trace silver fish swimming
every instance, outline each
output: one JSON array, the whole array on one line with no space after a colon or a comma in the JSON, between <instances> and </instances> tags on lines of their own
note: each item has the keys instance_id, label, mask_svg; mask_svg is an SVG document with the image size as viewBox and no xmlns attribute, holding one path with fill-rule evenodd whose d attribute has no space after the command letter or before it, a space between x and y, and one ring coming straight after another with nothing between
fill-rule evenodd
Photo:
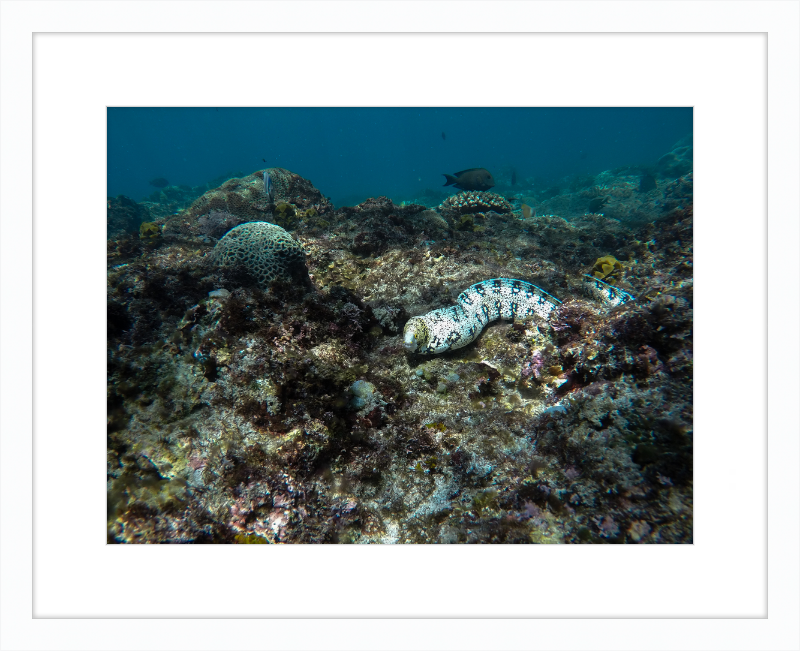
<instances>
[{"instance_id":1,"label":"silver fish swimming","mask_svg":"<svg viewBox=\"0 0 800 651\"><path fill-rule=\"evenodd\" d=\"M274 188L273 183L271 177L265 169L264 174L264 189L270 203L274 203Z\"/></svg>"}]
</instances>

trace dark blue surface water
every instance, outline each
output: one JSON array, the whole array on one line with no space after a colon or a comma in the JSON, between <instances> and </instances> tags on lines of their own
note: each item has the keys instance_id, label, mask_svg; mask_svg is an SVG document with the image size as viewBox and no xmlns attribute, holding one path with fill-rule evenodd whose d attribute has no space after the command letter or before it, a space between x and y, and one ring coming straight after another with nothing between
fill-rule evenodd
<instances>
[{"instance_id":1,"label":"dark blue surface water","mask_svg":"<svg viewBox=\"0 0 800 651\"><path fill-rule=\"evenodd\" d=\"M513 169L520 184L556 183L568 175L593 174L622 165L651 165L680 138L692 133L692 108L212 108L108 108L108 197L123 194L140 201L156 190L148 181L161 176L174 185L198 186L224 175L248 174L267 167L284 167L308 179L337 206L354 204L370 196L387 195L395 201L409 200L427 188L439 189L445 182L443 174L481 166L491 170L498 184L508 183Z\"/></svg>"}]
</instances>

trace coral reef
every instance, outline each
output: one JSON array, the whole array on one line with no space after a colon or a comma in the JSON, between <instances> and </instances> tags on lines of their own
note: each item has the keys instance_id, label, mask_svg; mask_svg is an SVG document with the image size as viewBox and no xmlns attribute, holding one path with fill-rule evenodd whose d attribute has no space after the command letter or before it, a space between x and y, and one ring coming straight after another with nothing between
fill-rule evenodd
<instances>
[{"instance_id":1,"label":"coral reef","mask_svg":"<svg viewBox=\"0 0 800 651\"><path fill-rule=\"evenodd\" d=\"M123 195L119 195L115 198L107 198L107 239L118 238L126 234L137 233L142 223L151 220L150 211L144 206Z\"/></svg>"},{"instance_id":2,"label":"coral reef","mask_svg":"<svg viewBox=\"0 0 800 651\"><path fill-rule=\"evenodd\" d=\"M624 169L574 181L550 193L523 186L520 199L537 209L525 216L517 199L477 212L434 210L422 200L398 206L383 196L335 211L306 179L272 169L276 203L267 203L262 170L230 180L207 192L179 215L153 213L108 240L107 325L108 329L107 446L108 541L120 543L584 543L607 544L691 543L693 539L692 322L692 173L658 178L657 189L639 192L642 170ZM546 320L534 316L495 323L467 345L431 356L405 350L402 329L409 318L454 304L460 292L489 278L527 279L563 300ZM266 264L247 269L252 261L279 250L293 259L305 284ZM611 306L587 296L587 278L637 298ZM292 207L291 235L274 223L276 204ZM162 233L151 241L137 237L140 222L153 220ZM601 214L585 212L592 198L608 196ZM262 244L278 233L285 249L265 248ZM264 233L237 241L236 228ZM457 228L463 215L473 217L472 229ZM544 209L561 201L565 212Z\"/></svg>"},{"instance_id":3,"label":"coral reef","mask_svg":"<svg viewBox=\"0 0 800 651\"><path fill-rule=\"evenodd\" d=\"M388 197L380 196L365 201L353 207L345 207L336 211L337 217L337 237L347 240L349 250L355 254L363 257L381 254L391 248L406 248L410 240L416 240L430 224L430 217L422 216L426 211L425 207L419 204L395 205ZM436 225L441 231L442 224L438 221Z\"/></svg>"},{"instance_id":4,"label":"coral reef","mask_svg":"<svg viewBox=\"0 0 800 651\"><path fill-rule=\"evenodd\" d=\"M468 214L492 212L500 214L511 212L512 208L508 201L498 194L486 191L465 191L447 198L438 208L444 217L454 219Z\"/></svg>"},{"instance_id":5,"label":"coral reef","mask_svg":"<svg viewBox=\"0 0 800 651\"><path fill-rule=\"evenodd\" d=\"M246 176L228 179L221 185L202 194L185 209L181 209L163 218L164 234L166 238L200 240L206 237L218 237L222 235L219 228L209 229L209 223L214 221L213 215L225 215L230 228L245 222L266 221L277 223L291 230L305 220L319 219L323 215L332 211L332 204L309 181L290 171L282 168L269 168ZM266 193L264 186L264 172L268 172L273 182L273 202Z\"/></svg>"},{"instance_id":6,"label":"coral reef","mask_svg":"<svg viewBox=\"0 0 800 651\"><path fill-rule=\"evenodd\" d=\"M290 280L303 278L307 272L302 244L293 239L282 227L265 222L249 222L235 227L226 233L217 243L214 249L213 258L221 268L244 272L254 278L261 287L266 288L276 279Z\"/></svg>"},{"instance_id":7,"label":"coral reef","mask_svg":"<svg viewBox=\"0 0 800 651\"><path fill-rule=\"evenodd\" d=\"M545 187L523 198L524 203L535 208L537 214L554 214L569 221L579 220L586 214L600 214L634 226L638 226L669 218L672 210L681 205L684 198L691 199L692 169L692 152L691 139L684 139L678 143L653 166L627 166L603 172L595 176L576 176L566 180L561 186Z\"/></svg>"}]
</instances>

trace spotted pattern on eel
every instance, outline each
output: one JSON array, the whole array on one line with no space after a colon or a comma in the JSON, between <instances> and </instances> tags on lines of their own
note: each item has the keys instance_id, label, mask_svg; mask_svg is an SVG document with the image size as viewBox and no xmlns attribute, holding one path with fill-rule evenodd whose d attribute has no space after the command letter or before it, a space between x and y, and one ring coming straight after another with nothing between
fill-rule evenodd
<instances>
[{"instance_id":1,"label":"spotted pattern on eel","mask_svg":"<svg viewBox=\"0 0 800 651\"><path fill-rule=\"evenodd\" d=\"M413 317L404 326L404 346L408 351L423 354L435 354L464 347L474 341L480 334L487 323L499 319L523 319L534 315L544 319L549 318L554 309L562 302L530 282L515 279L495 278L472 285L458 296L456 305L431 311L425 315ZM613 307L632 300L634 296L587 274L584 278L584 287L595 298Z\"/></svg>"}]
</instances>

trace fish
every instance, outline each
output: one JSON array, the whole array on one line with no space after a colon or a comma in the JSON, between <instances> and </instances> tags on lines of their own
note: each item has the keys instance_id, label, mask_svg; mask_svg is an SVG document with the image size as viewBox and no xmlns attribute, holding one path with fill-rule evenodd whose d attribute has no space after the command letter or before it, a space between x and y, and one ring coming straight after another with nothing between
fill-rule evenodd
<instances>
[{"instance_id":1,"label":"fish","mask_svg":"<svg viewBox=\"0 0 800 651\"><path fill-rule=\"evenodd\" d=\"M169 181L162 177L158 177L149 181L150 185L159 188L163 188L169 185Z\"/></svg>"},{"instance_id":2,"label":"fish","mask_svg":"<svg viewBox=\"0 0 800 651\"><path fill-rule=\"evenodd\" d=\"M514 186L516 185L517 178L516 173L516 171L514 170L511 175L511 185Z\"/></svg>"},{"instance_id":3,"label":"fish","mask_svg":"<svg viewBox=\"0 0 800 651\"><path fill-rule=\"evenodd\" d=\"M446 178L445 186L451 185L462 190L487 190L494 186L495 182L490 172L484 168L472 168L455 173L454 175L443 174Z\"/></svg>"},{"instance_id":4,"label":"fish","mask_svg":"<svg viewBox=\"0 0 800 651\"><path fill-rule=\"evenodd\" d=\"M523 216L526 220L532 216L532 210L530 206L526 204L523 203L521 207Z\"/></svg>"},{"instance_id":5,"label":"fish","mask_svg":"<svg viewBox=\"0 0 800 651\"><path fill-rule=\"evenodd\" d=\"M446 140L446 137L445 132L442 132L441 135L442 139L445 140Z\"/></svg>"},{"instance_id":6,"label":"fish","mask_svg":"<svg viewBox=\"0 0 800 651\"><path fill-rule=\"evenodd\" d=\"M265 169L264 174L264 188L269 202L274 203L274 188L273 183L271 177Z\"/></svg>"}]
</instances>

